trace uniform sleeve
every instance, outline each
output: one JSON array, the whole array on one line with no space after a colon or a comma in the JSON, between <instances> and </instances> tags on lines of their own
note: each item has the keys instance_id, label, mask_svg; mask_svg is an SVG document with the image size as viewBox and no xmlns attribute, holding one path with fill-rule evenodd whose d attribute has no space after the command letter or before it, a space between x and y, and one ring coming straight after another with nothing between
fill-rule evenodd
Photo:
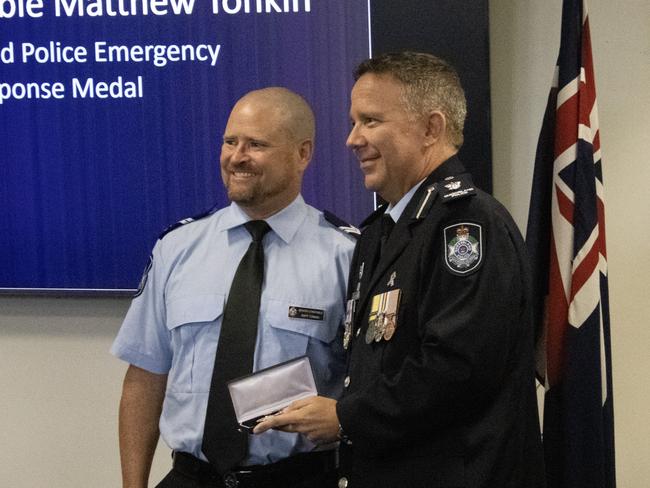
<instances>
[{"instance_id":1,"label":"uniform sleeve","mask_svg":"<svg viewBox=\"0 0 650 488\"><path fill-rule=\"evenodd\" d=\"M161 249L163 241L158 241L152 253L150 266L143 277L140 294L134 298L111 349L111 353L117 357L131 364L156 374L166 374L170 369L172 356L170 344L170 333L166 326L166 318L164 302L164 291L166 279L165 268Z\"/></svg>"},{"instance_id":2,"label":"uniform sleeve","mask_svg":"<svg viewBox=\"0 0 650 488\"><path fill-rule=\"evenodd\" d=\"M410 305L417 308L417 324L400 324L399 327L419 327L420 344L407 354L399 370L390 375L382 374L360 389L344 397L337 405L338 416L345 432L355 445L369 452L393 449L400 445L405 445L415 438L442 434L446 428L471 423L473 418L485 410L498 394L512 365L513 351L519 347L521 322L519 316L523 313L525 294L522 279L522 262L515 228L511 229L496 214L481 222L485 233L483 262L477 270L467 275L459 276L446 269L444 259L445 242L442 230L437 230L429 244L423 248L420 260L420 273L417 279L418 303Z\"/></svg>"}]
</instances>

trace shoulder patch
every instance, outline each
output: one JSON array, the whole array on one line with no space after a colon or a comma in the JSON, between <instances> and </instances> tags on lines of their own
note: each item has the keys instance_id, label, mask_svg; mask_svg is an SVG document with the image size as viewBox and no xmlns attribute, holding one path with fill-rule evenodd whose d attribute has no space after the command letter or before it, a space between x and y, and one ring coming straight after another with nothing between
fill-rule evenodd
<instances>
[{"instance_id":1,"label":"shoulder patch","mask_svg":"<svg viewBox=\"0 0 650 488\"><path fill-rule=\"evenodd\" d=\"M138 288L136 292L132 298L136 298L142 294L146 285L148 279L148 275L153 263L153 255L149 255L149 260L145 268L139 284Z\"/></svg>"},{"instance_id":2,"label":"shoulder patch","mask_svg":"<svg viewBox=\"0 0 650 488\"><path fill-rule=\"evenodd\" d=\"M344 221L334 214L326 210L322 212L325 220L342 231L353 236L354 237L358 237L360 234L360 230Z\"/></svg>"},{"instance_id":3,"label":"shoulder patch","mask_svg":"<svg viewBox=\"0 0 650 488\"><path fill-rule=\"evenodd\" d=\"M467 275L478 269L482 263L484 251L483 246L483 233L481 224L470 222L461 222L444 228L444 258L447 269L453 274L461 276Z\"/></svg>"},{"instance_id":4,"label":"shoulder patch","mask_svg":"<svg viewBox=\"0 0 650 488\"><path fill-rule=\"evenodd\" d=\"M458 176L451 176L446 178L438 183L438 189L442 198L442 201L446 203L462 198L472 196L476 194L476 190L469 176L467 175L462 175Z\"/></svg>"},{"instance_id":5,"label":"shoulder patch","mask_svg":"<svg viewBox=\"0 0 650 488\"><path fill-rule=\"evenodd\" d=\"M217 211L221 207L217 206L211 207L211 209L196 216L184 219L181 220L167 227L158 237L159 240L169 233L176 229L192 222L197 221L210 215Z\"/></svg>"}]
</instances>

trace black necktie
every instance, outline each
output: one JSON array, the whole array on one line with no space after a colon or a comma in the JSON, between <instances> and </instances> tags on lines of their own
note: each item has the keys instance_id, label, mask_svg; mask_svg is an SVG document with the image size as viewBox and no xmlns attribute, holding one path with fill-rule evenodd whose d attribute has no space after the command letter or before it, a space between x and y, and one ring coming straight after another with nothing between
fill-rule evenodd
<instances>
[{"instance_id":1,"label":"black necktie","mask_svg":"<svg viewBox=\"0 0 650 488\"><path fill-rule=\"evenodd\" d=\"M395 224L390 214L386 213L381 217L381 223L380 246L380 250L379 254L382 255L385 249L386 243L393 228Z\"/></svg>"},{"instance_id":2,"label":"black necktie","mask_svg":"<svg viewBox=\"0 0 650 488\"><path fill-rule=\"evenodd\" d=\"M264 254L262 238L271 229L264 220L248 221L245 225L253 240L241 260L235 274L224 311L220 335L218 343L207 408L202 447L203 452L207 458L221 473L225 473L246 457L248 446L248 433L238 425L227 386L228 381L252 373L261 292L264 270Z\"/></svg>"}]
</instances>

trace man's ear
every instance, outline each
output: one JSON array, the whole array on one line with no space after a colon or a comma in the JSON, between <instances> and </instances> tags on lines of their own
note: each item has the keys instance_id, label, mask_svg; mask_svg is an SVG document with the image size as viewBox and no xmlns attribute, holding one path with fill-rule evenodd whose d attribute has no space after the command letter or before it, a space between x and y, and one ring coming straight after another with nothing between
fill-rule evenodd
<instances>
[{"instance_id":1,"label":"man's ear","mask_svg":"<svg viewBox=\"0 0 650 488\"><path fill-rule=\"evenodd\" d=\"M446 133L446 117L441 111L432 111L429 115L426 121L427 124L425 138L425 146L431 146L441 141Z\"/></svg>"},{"instance_id":2,"label":"man's ear","mask_svg":"<svg viewBox=\"0 0 650 488\"><path fill-rule=\"evenodd\" d=\"M306 139L299 144L298 150L302 169L304 170L312 159L314 146L313 140L309 139Z\"/></svg>"}]
</instances>

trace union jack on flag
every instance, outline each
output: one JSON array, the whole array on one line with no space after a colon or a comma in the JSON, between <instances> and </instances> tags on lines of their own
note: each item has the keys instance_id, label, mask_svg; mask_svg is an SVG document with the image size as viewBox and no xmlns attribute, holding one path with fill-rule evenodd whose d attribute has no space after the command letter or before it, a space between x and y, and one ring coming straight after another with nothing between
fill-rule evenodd
<instances>
[{"instance_id":1,"label":"union jack on flag","mask_svg":"<svg viewBox=\"0 0 650 488\"><path fill-rule=\"evenodd\" d=\"M600 141L589 26L586 2L579 0L564 0L560 52L537 149L526 241L532 258L537 307L535 311L538 327L538 373L545 386L543 433L548 488L615 488L613 403L603 187Z\"/></svg>"}]
</instances>

